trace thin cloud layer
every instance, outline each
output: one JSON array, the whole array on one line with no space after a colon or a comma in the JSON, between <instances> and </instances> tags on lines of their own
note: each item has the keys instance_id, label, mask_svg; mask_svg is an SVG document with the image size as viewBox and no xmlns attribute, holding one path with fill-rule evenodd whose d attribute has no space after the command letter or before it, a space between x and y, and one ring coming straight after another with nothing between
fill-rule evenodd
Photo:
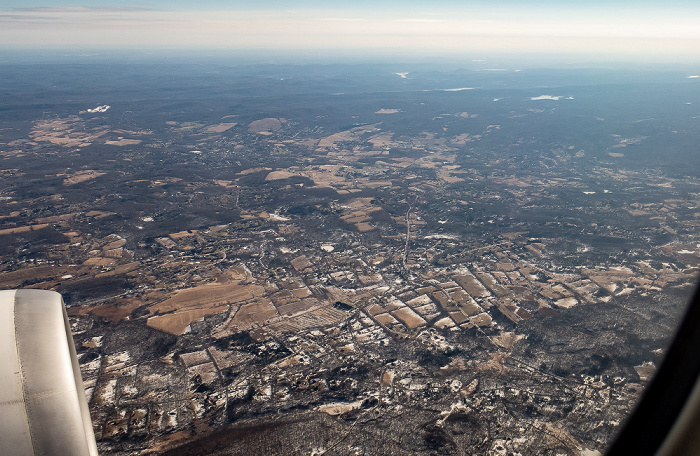
<instances>
[{"instance_id":1,"label":"thin cloud layer","mask_svg":"<svg viewBox=\"0 0 700 456\"><path fill-rule=\"evenodd\" d=\"M39 12L62 13L74 13L115 12L129 12L152 11L154 10L151 8L124 6L78 6L72 7L35 7L13 8L14 11L21 12Z\"/></svg>"},{"instance_id":2,"label":"thin cloud layer","mask_svg":"<svg viewBox=\"0 0 700 456\"><path fill-rule=\"evenodd\" d=\"M249 49L337 49L408 50L424 53L437 52L518 52L614 55L635 59L664 56L694 58L700 48L700 30L697 26L699 18L692 13L675 17L670 10L660 16L658 11L606 10L602 11L553 7L541 9L513 8L502 11L482 5L469 9L463 7L457 10L436 9L426 12L391 10L313 9L287 10L280 9L208 11L169 11L127 6L90 6L24 7L0 14L0 47L9 48L81 47L88 48L208 48Z\"/></svg>"}]
</instances>

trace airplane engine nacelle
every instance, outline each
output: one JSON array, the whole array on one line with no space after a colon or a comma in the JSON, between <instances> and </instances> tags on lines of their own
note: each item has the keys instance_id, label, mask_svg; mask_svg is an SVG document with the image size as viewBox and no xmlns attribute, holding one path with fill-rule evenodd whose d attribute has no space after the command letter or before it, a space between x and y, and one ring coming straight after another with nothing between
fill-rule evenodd
<instances>
[{"instance_id":1,"label":"airplane engine nacelle","mask_svg":"<svg viewBox=\"0 0 700 456\"><path fill-rule=\"evenodd\" d=\"M19 290L0 291L0 455L97 455L97 450L77 357L64 304L61 295L51 291L25 289Z\"/></svg>"}]
</instances>

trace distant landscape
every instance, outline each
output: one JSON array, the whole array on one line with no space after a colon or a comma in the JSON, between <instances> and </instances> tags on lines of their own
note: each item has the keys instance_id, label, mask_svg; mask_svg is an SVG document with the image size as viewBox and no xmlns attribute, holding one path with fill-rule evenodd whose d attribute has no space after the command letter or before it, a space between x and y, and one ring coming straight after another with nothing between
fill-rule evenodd
<instances>
[{"instance_id":1,"label":"distant landscape","mask_svg":"<svg viewBox=\"0 0 700 456\"><path fill-rule=\"evenodd\" d=\"M141 63L2 64L0 79L0 289L37 288L60 291L68 308L100 454L247 454L321 455L602 454L634 405L661 358L700 273L700 79L692 73L670 69L532 69L478 64L449 66L386 64Z\"/></svg>"}]
</instances>

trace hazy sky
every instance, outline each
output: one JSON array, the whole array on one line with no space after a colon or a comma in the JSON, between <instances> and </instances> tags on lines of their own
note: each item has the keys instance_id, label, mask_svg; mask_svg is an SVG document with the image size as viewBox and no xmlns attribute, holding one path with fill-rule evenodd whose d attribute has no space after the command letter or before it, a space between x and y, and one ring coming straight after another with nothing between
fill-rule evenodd
<instances>
[{"instance_id":1,"label":"hazy sky","mask_svg":"<svg viewBox=\"0 0 700 456\"><path fill-rule=\"evenodd\" d=\"M590 0L566 1L461 0L457 1L332 1L285 1L273 0L243 1L173 1L151 0L135 5L95 0L36 2L32 0L0 0L0 48L72 48L149 49L172 48L340 50L377 52L454 53L552 53L584 58L661 61L700 60L700 2L675 0L659 1Z\"/></svg>"}]
</instances>

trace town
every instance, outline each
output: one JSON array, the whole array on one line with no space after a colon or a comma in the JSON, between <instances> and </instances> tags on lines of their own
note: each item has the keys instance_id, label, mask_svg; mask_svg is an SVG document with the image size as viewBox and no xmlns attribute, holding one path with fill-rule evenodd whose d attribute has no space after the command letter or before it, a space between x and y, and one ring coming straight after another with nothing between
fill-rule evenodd
<instances>
[{"instance_id":1,"label":"town","mask_svg":"<svg viewBox=\"0 0 700 456\"><path fill-rule=\"evenodd\" d=\"M255 116L223 112L197 120L199 112L149 114L148 122L110 104L30 120L0 138L0 223L0 288L40 288L60 291L67 305L99 447L104 454L210 454L224 445L262 455L286 439L295 439L296 454L361 454L368 446L383 454L459 454L459 447L481 454L503 454L547 447L560 454L600 454L630 411L662 355L700 271L700 183L694 178L636 166L624 156L647 139L642 135L610 134L601 152L565 137L523 154L530 137L514 137L506 121L523 117L536 125L538 116L567 99L533 97L501 114L459 110L425 118L426 129L409 133L396 118L410 111L402 100L356 115L351 125L320 126L315 118ZM506 141L511 152L493 147L497 141Z\"/></svg>"}]
</instances>

